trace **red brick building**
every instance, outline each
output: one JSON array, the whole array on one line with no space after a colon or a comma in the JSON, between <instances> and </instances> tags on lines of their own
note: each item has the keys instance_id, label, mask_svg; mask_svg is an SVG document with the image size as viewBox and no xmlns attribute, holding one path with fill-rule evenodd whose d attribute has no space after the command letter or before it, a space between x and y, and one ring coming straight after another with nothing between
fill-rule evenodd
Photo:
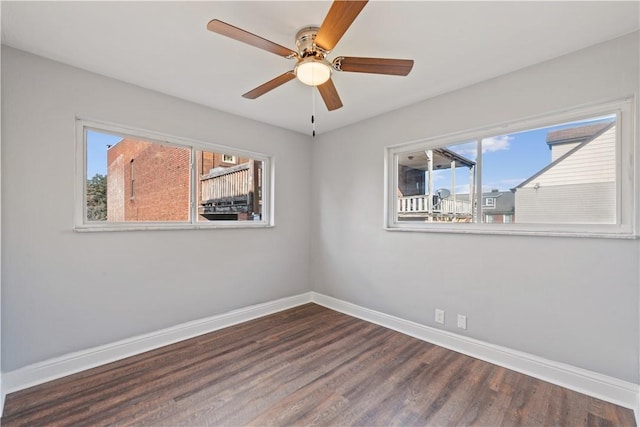
<instances>
[{"instance_id":1,"label":"red brick building","mask_svg":"<svg viewBox=\"0 0 640 427\"><path fill-rule=\"evenodd\" d=\"M190 148L176 147L129 138L125 138L107 150L107 220L115 222L132 221L180 222L189 221L190 207ZM198 205L199 220L250 220L262 217L262 162L247 158L205 151L196 151L196 161Z\"/></svg>"},{"instance_id":2,"label":"red brick building","mask_svg":"<svg viewBox=\"0 0 640 427\"><path fill-rule=\"evenodd\" d=\"M126 138L108 149L107 156L107 221L188 221L190 201L190 150L186 148L176 147L132 139Z\"/></svg>"}]
</instances>

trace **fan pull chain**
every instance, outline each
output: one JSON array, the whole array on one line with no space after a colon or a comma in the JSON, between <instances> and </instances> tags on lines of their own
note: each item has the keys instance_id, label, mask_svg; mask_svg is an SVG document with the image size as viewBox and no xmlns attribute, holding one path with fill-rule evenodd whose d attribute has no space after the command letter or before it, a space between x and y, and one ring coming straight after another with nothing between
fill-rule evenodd
<instances>
[{"instance_id":1,"label":"fan pull chain","mask_svg":"<svg viewBox=\"0 0 640 427\"><path fill-rule=\"evenodd\" d=\"M315 87L311 87L312 93L312 114L311 118L312 128L312 138L315 138L316 134L315 123Z\"/></svg>"}]
</instances>

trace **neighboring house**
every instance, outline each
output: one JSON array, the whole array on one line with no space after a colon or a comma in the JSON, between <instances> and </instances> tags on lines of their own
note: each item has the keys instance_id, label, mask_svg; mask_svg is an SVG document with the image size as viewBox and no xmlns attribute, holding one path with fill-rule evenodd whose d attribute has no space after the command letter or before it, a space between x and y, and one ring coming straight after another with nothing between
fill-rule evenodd
<instances>
[{"instance_id":1,"label":"neighboring house","mask_svg":"<svg viewBox=\"0 0 640 427\"><path fill-rule=\"evenodd\" d=\"M474 207L476 203L475 192L475 162L445 148L405 154L398 161L398 219L402 221L440 221L473 222ZM514 222L514 195L512 191L503 191L494 190L482 194L483 222L492 223L507 223ZM452 172L461 167L468 169L470 187L465 193L455 194L456 185L455 180L456 174ZM446 169L451 180L450 185L451 190L445 189L434 189L432 184L434 172ZM469 194L474 195L470 201Z\"/></svg>"},{"instance_id":2,"label":"neighboring house","mask_svg":"<svg viewBox=\"0 0 640 427\"><path fill-rule=\"evenodd\" d=\"M505 224L515 222L515 195L513 191L500 191L494 188L492 191L482 193L482 223L488 223ZM468 201L470 196L467 194L461 194L457 196L459 200Z\"/></svg>"},{"instance_id":3,"label":"neighboring house","mask_svg":"<svg viewBox=\"0 0 640 427\"><path fill-rule=\"evenodd\" d=\"M616 219L616 129L615 122L607 122L549 132L547 136L547 143L551 151L551 163L515 188L515 208L520 223L615 223ZM577 206L589 208L576 209Z\"/></svg>"},{"instance_id":4,"label":"neighboring house","mask_svg":"<svg viewBox=\"0 0 640 427\"><path fill-rule=\"evenodd\" d=\"M262 162L256 160L217 153L198 151L197 168L199 175L199 190L200 200L198 210L201 219L212 220L243 220L260 219L262 214Z\"/></svg>"},{"instance_id":5,"label":"neighboring house","mask_svg":"<svg viewBox=\"0 0 640 427\"><path fill-rule=\"evenodd\" d=\"M132 221L188 221L189 215L190 185L189 167L190 163L190 150L128 138L124 139L107 149L107 221L113 222ZM157 170L162 170L163 174L158 174Z\"/></svg>"},{"instance_id":6,"label":"neighboring house","mask_svg":"<svg viewBox=\"0 0 640 427\"><path fill-rule=\"evenodd\" d=\"M398 160L398 219L402 221L446 221L471 222L473 201L470 202L467 193L465 198L455 193L456 186L455 179L457 168L468 168L470 186L468 193L474 193L474 180L475 162L464 157L446 148L435 149L405 154ZM441 170L449 170L451 190L435 189L433 184L434 173Z\"/></svg>"},{"instance_id":7,"label":"neighboring house","mask_svg":"<svg viewBox=\"0 0 640 427\"><path fill-rule=\"evenodd\" d=\"M513 191L506 191L492 190L491 192L482 194L482 223L488 223L505 224L515 222L515 195Z\"/></svg>"},{"instance_id":8,"label":"neighboring house","mask_svg":"<svg viewBox=\"0 0 640 427\"><path fill-rule=\"evenodd\" d=\"M190 194L190 149L181 148L129 138L125 138L107 150L107 221L115 222L130 221L144 221L167 222L189 220ZM220 153L198 151L196 161L198 174L197 191L200 196L198 210L200 220L248 220L261 215L261 174L262 162Z\"/></svg>"}]
</instances>

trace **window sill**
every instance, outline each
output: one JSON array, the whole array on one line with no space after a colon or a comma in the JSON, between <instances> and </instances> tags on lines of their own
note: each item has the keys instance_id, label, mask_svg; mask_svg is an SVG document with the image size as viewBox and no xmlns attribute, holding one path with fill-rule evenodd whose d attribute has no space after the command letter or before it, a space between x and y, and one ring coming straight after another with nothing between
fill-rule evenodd
<instances>
[{"instance_id":1,"label":"window sill","mask_svg":"<svg viewBox=\"0 0 640 427\"><path fill-rule=\"evenodd\" d=\"M531 236L554 237L581 238L601 238L612 239L633 240L638 239L638 235L630 232L622 231L617 232L587 231L558 231L536 230L510 229L488 227L478 228L473 228L435 227L427 227L385 226L385 231L402 232L443 233L448 234L494 235L503 236Z\"/></svg>"},{"instance_id":2,"label":"window sill","mask_svg":"<svg viewBox=\"0 0 640 427\"><path fill-rule=\"evenodd\" d=\"M248 222L250 223L236 224L227 223L221 224L177 224L173 225L165 224L152 224L126 225L116 224L108 226L96 225L97 226L89 225L76 226L74 229L75 232L83 233L90 232L111 232L134 231L155 231L178 230L201 230L214 229L218 230L223 229L255 229L274 228L275 225L262 222Z\"/></svg>"}]
</instances>

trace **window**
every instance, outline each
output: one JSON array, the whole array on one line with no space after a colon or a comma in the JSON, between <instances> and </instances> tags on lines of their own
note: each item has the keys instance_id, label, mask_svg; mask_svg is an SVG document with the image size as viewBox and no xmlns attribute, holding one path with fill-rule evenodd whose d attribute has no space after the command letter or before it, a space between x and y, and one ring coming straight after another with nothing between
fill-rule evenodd
<instances>
[{"instance_id":1,"label":"window","mask_svg":"<svg viewBox=\"0 0 640 427\"><path fill-rule=\"evenodd\" d=\"M632 99L502 126L497 128L472 131L386 148L387 175L385 226L390 229L460 232L606 236L633 237L637 226L634 214L633 128Z\"/></svg>"},{"instance_id":2,"label":"window","mask_svg":"<svg viewBox=\"0 0 640 427\"><path fill-rule=\"evenodd\" d=\"M181 140L141 131L136 131L78 120L78 194L76 228L80 230L239 227L267 226L272 224L270 212L270 194L271 158L265 155L238 151L236 155L222 154L230 149L199 142Z\"/></svg>"},{"instance_id":3,"label":"window","mask_svg":"<svg viewBox=\"0 0 640 427\"><path fill-rule=\"evenodd\" d=\"M496 204L496 198L494 197L485 197L484 200L484 207L487 208L494 208Z\"/></svg>"},{"instance_id":4,"label":"window","mask_svg":"<svg viewBox=\"0 0 640 427\"><path fill-rule=\"evenodd\" d=\"M134 198L135 194L135 180L134 163L134 159L131 159L130 162L130 198Z\"/></svg>"},{"instance_id":5,"label":"window","mask_svg":"<svg viewBox=\"0 0 640 427\"><path fill-rule=\"evenodd\" d=\"M232 155L224 154L222 156L222 161L225 163L230 163L235 164L236 162L236 157Z\"/></svg>"}]
</instances>

